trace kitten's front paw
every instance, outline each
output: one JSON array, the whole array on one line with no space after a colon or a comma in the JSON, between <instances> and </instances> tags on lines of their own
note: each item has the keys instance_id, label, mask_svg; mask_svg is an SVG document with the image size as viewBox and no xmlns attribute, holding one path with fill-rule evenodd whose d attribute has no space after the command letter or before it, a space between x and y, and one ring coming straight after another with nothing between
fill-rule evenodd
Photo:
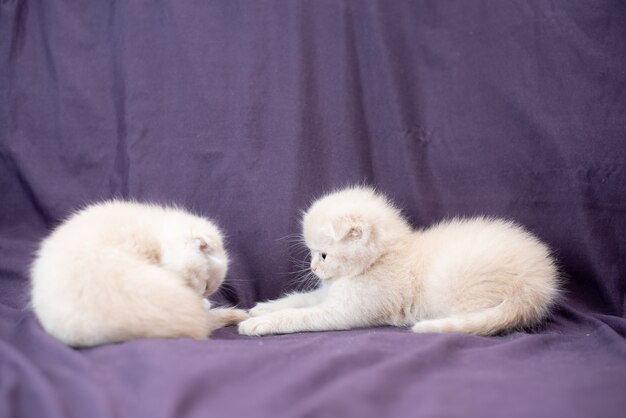
<instances>
[{"instance_id":1,"label":"kitten's front paw","mask_svg":"<svg viewBox=\"0 0 626 418\"><path fill-rule=\"evenodd\" d=\"M279 310L274 304L266 302L260 302L262 303L258 303L251 309L249 311L250 316L255 317L256 317L268 314L276 311Z\"/></svg>"},{"instance_id":2,"label":"kitten's front paw","mask_svg":"<svg viewBox=\"0 0 626 418\"><path fill-rule=\"evenodd\" d=\"M243 335L254 336L261 336L271 334L275 333L274 332L272 321L266 318L262 317L254 317L246 320L238 324L238 330L239 334Z\"/></svg>"}]
</instances>

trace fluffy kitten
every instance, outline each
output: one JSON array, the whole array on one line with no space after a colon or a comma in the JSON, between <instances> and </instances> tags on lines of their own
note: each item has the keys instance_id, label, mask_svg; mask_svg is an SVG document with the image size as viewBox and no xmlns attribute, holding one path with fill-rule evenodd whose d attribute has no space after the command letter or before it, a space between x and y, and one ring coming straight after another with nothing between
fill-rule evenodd
<instances>
[{"instance_id":1,"label":"fluffy kitten","mask_svg":"<svg viewBox=\"0 0 626 418\"><path fill-rule=\"evenodd\" d=\"M244 311L232 309L207 309L211 306L202 297L214 292L224 280L228 259L222 243L222 233L211 222L178 209L117 201L112 201L90 206L72 216L43 241L31 271L32 289L32 307L42 326L50 334L68 345L85 347L140 338L168 338L189 337L197 339L207 338L213 330L229 324L235 324L248 317Z\"/></svg>"},{"instance_id":2,"label":"fluffy kitten","mask_svg":"<svg viewBox=\"0 0 626 418\"><path fill-rule=\"evenodd\" d=\"M384 197L368 188L355 187L329 194L314 203L303 218L304 239L311 252L311 269L321 280L321 287L309 293L296 293L271 302L257 304L250 312L253 317L239 324L239 333L247 335L259 335L308 331L338 330L379 325L411 326L414 332L459 332L480 335L490 335L509 330L533 326L546 316L558 292L557 270L547 247L531 234L513 223L496 219L478 218L443 222L423 231L414 231L398 210Z\"/></svg>"}]
</instances>

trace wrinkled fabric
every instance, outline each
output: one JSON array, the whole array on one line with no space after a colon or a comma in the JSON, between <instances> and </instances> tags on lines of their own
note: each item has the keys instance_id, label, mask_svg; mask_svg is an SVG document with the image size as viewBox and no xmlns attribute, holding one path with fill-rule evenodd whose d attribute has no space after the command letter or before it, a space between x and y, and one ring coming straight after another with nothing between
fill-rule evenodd
<instances>
[{"instance_id":1,"label":"wrinkled fabric","mask_svg":"<svg viewBox=\"0 0 626 418\"><path fill-rule=\"evenodd\" d=\"M266 1L174 1L92 2L4 0L0 5L0 417L382 417L489 417L623 417L626 405L626 8L621 1L503 2L340 1L290 2ZM301 211L323 192L354 183L371 184L390 196L418 229L450 217L478 215L505 217L523 224L551 246L563 272L564 293L552 318L539 331L487 338L459 335L418 335L397 327L252 338L238 336L234 327L221 330L210 340L143 340L80 350L69 349L43 333L28 307L28 268L40 239L72 212L88 203L111 198L178 204L214 220L226 231L232 266L217 301L247 307L306 285L297 279L307 255L297 243Z\"/></svg>"}]
</instances>

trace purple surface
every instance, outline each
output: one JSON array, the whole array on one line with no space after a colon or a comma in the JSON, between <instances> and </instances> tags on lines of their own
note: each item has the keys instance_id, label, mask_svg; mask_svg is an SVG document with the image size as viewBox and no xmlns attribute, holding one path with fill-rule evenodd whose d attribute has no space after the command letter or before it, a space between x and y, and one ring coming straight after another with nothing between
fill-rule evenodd
<instances>
[{"instance_id":1,"label":"purple surface","mask_svg":"<svg viewBox=\"0 0 626 418\"><path fill-rule=\"evenodd\" d=\"M0 417L237 417L390 416L625 417L626 400L626 8L621 1L398 2L342 1L288 2L88 2L7 0L0 2ZM28 265L37 242L68 213L87 202L114 197L177 203L214 217L229 234L228 246L234 260L222 300L247 306L292 288L297 255L281 237L298 232L299 211L326 189L363 181L380 187L402 207L416 227L455 215L487 214L516 219L553 246L566 276L566 296L553 318L539 333L486 338L457 335L416 335L402 329L387 328L255 338L240 337L229 327L206 342L146 340L77 351L64 347L43 333L25 306Z\"/></svg>"}]
</instances>

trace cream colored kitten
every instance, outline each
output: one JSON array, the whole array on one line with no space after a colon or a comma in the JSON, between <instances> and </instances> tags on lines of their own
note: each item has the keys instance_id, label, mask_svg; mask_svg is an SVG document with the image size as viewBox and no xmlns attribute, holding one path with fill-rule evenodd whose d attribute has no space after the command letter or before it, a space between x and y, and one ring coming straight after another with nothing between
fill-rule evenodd
<instances>
[{"instance_id":1,"label":"cream colored kitten","mask_svg":"<svg viewBox=\"0 0 626 418\"><path fill-rule=\"evenodd\" d=\"M235 324L248 317L244 311L232 309L210 309L210 304L202 297L214 292L224 280L228 259L222 243L222 233L211 222L178 209L117 201L112 201L90 206L72 216L44 240L32 268L32 307L44 329L59 340L71 346L91 346L140 338L168 338L189 337L197 339L207 338L213 330L229 324Z\"/></svg>"},{"instance_id":2,"label":"cream colored kitten","mask_svg":"<svg viewBox=\"0 0 626 418\"><path fill-rule=\"evenodd\" d=\"M307 293L296 293L271 302L257 304L249 313L254 317L239 323L239 333L247 335L259 335L308 331L338 330L379 325L411 326L414 332L457 332L486 335L535 325L545 317L558 292L557 271L547 247L531 234L513 223L496 219L478 218L443 222L423 231L414 231L396 208L384 197L367 188L355 187L329 194L314 203L303 218L304 239L311 252L311 269L321 280L321 288Z\"/></svg>"}]
</instances>

